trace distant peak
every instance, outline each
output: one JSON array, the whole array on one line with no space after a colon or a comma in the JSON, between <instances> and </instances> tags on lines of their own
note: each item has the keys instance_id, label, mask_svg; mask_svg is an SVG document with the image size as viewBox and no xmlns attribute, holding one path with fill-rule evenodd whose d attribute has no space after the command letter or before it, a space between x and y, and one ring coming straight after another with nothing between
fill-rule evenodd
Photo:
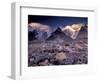
<instances>
[{"instance_id":1,"label":"distant peak","mask_svg":"<svg viewBox=\"0 0 100 82\"><path fill-rule=\"evenodd\" d=\"M61 32L62 31L60 27L56 27L58 28L54 31Z\"/></svg>"}]
</instances>

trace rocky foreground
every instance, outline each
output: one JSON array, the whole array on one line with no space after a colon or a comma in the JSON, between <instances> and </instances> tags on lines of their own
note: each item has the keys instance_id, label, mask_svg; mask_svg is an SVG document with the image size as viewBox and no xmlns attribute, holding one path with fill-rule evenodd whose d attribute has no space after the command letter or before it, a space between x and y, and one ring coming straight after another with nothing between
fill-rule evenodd
<instances>
[{"instance_id":1,"label":"rocky foreground","mask_svg":"<svg viewBox=\"0 0 100 82\"><path fill-rule=\"evenodd\" d=\"M78 40L80 41L75 41L69 44L67 42L59 43L55 41L40 42L36 41L32 41L28 43L29 47L28 45L28 65L31 66L42 66L57 65L67 65L82 64L86 64L88 63L87 46L87 42L86 42L83 40Z\"/></svg>"}]
</instances>

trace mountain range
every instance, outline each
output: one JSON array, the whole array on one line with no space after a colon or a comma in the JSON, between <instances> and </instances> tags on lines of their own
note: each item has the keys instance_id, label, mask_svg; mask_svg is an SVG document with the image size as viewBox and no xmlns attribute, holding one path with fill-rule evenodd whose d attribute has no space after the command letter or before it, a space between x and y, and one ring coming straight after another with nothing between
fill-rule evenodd
<instances>
[{"instance_id":1,"label":"mountain range","mask_svg":"<svg viewBox=\"0 0 100 82\"><path fill-rule=\"evenodd\" d=\"M49 40L57 40L61 39L59 40L63 39L68 41L72 41L73 40L68 34L67 36L67 32L66 34L62 29L62 28L59 27L57 28L52 32L46 30L42 30L34 28L31 27L33 26L28 26L28 39L29 41L36 40L42 41ZM82 27L80 31L80 32L87 31L87 26L84 26L84 28Z\"/></svg>"}]
</instances>

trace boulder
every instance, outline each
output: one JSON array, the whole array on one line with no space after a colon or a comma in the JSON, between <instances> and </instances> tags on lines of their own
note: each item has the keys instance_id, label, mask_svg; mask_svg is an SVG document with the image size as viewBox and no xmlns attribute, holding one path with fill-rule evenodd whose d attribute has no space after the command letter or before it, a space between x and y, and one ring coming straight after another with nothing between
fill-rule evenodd
<instances>
[{"instance_id":1,"label":"boulder","mask_svg":"<svg viewBox=\"0 0 100 82\"><path fill-rule=\"evenodd\" d=\"M45 66L49 65L49 61L47 59L41 62L39 62L40 67L41 66Z\"/></svg>"},{"instance_id":2,"label":"boulder","mask_svg":"<svg viewBox=\"0 0 100 82\"><path fill-rule=\"evenodd\" d=\"M60 52L55 55L55 59L61 61L67 58L65 53L64 52Z\"/></svg>"}]
</instances>

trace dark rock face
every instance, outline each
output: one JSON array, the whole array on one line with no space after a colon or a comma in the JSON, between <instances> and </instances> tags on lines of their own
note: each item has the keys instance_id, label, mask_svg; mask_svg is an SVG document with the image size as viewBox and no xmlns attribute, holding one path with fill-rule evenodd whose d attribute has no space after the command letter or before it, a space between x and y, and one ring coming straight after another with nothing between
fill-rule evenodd
<instances>
[{"instance_id":1,"label":"dark rock face","mask_svg":"<svg viewBox=\"0 0 100 82\"><path fill-rule=\"evenodd\" d=\"M52 40L50 41L56 40L54 41L60 40L58 41L64 40L68 42L70 41L74 41L68 36L58 27L51 35L51 36L47 38L47 41L50 40L48 41Z\"/></svg>"},{"instance_id":2,"label":"dark rock face","mask_svg":"<svg viewBox=\"0 0 100 82\"><path fill-rule=\"evenodd\" d=\"M37 40L36 35L37 33L34 31L30 32L32 31L28 32L28 39L29 41L36 40Z\"/></svg>"},{"instance_id":3,"label":"dark rock face","mask_svg":"<svg viewBox=\"0 0 100 82\"><path fill-rule=\"evenodd\" d=\"M53 32L52 32L51 36L50 36L46 38L47 35L45 33L44 39L45 37L45 41L39 41L36 36L38 34L35 32L30 32L30 34L28 44L28 66L44 66L61 65L70 65L83 64L87 64L88 62L88 43L87 30L86 28L82 28L80 32L79 33L79 34L75 40L71 39L70 37L65 35L60 28L58 28Z\"/></svg>"},{"instance_id":4,"label":"dark rock face","mask_svg":"<svg viewBox=\"0 0 100 82\"><path fill-rule=\"evenodd\" d=\"M41 41L42 39L42 41L46 39L47 39L48 35L49 34L45 31L37 29L35 29L30 26L28 26L28 40L31 41L37 40Z\"/></svg>"}]
</instances>

